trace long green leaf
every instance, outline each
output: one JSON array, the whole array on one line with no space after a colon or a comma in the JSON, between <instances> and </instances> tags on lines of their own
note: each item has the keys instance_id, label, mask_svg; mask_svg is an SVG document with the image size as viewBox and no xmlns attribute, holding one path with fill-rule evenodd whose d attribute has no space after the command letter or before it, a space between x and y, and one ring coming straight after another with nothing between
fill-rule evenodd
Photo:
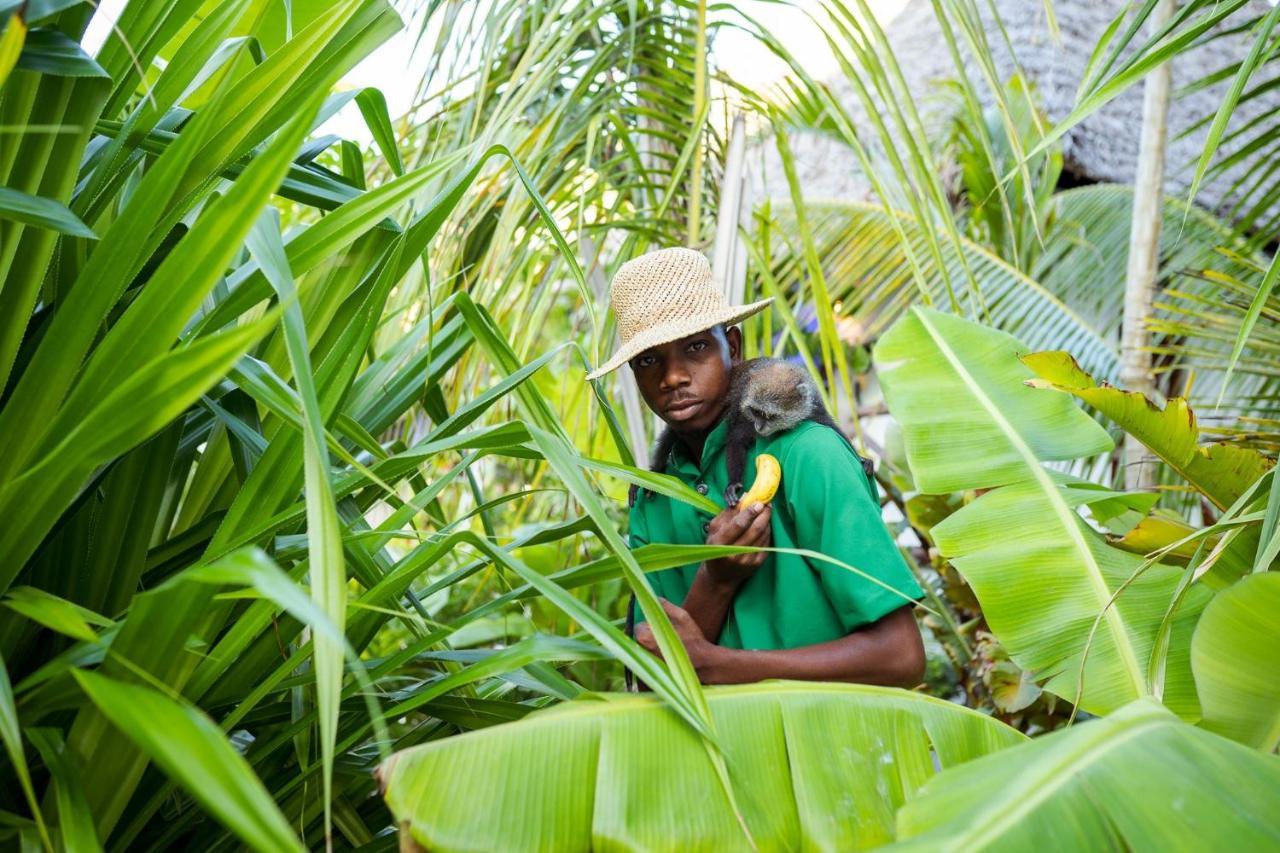
<instances>
[{"instance_id":1,"label":"long green leaf","mask_svg":"<svg viewBox=\"0 0 1280 853\"><path fill-rule=\"evenodd\" d=\"M0 589L7 589L38 544L95 469L150 437L179 415L220 378L241 355L276 324L274 312L262 320L204 338L189 346L166 354L144 365L97 404L40 462L0 490L0 505L10 522L0 529L0 550L7 558L0 570Z\"/></svg>"},{"instance_id":2,"label":"long green leaf","mask_svg":"<svg viewBox=\"0 0 1280 853\"><path fill-rule=\"evenodd\" d=\"M92 239L97 239L95 233L64 205L54 200L31 195L5 187L0 187L0 217L54 231L71 236Z\"/></svg>"},{"instance_id":3,"label":"long green leaf","mask_svg":"<svg viewBox=\"0 0 1280 853\"><path fill-rule=\"evenodd\" d=\"M74 388L47 429L49 436L60 436L67 430L65 425L78 422L90 406L146 362L167 350L236 253L249 232L258 213L266 204L306 132L320 103L314 97L286 127L282 128L265 151L258 156L226 193L211 204L150 278L148 286L112 326L90 356Z\"/></svg>"},{"instance_id":4,"label":"long green leaf","mask_svg":"<svg viewBox=\"0 0 1280 853\"><path fill-rule=\"evenodd\" d=\"M1027 355L1022 361L1040 378L1032 382L1041 387L1050 387L1078 397L1097 409L1139 440L1220 509L1225 510L1270 467L1268 460L1256 451L1224 443L1200 446L1196 417L1183 397L1169 398L1163 408L1158 408L1141 394L1099 384L1065 352L1041 352Z\"/></svg>"},{"instance_id":5,"label":"long green leaf","mask_svg":"<svg viewBox=\"0 0 1280 853\"><path fill-rule=\"evenodd\" d=\"M148 687L126 684L89 671L74 671L76 682L113 725L145 751L166 773L181 783L201 805L229 827L249 847L262 851L304 850L285 818L243 757L234 749L218 726L197 709L187 706Z\"/></svg>"},{"instance_id":6,"label":"long green leaf","mask_svg":"<svg viewBox=\"0 0 1280 853\"><path fill-rule=\"evenodd\" d=\"M325 431L311 365L307 332L301 306L297 300L293 279L274 218L261 219L249 237L249 250L266 274L282 303L285 339L302 408L309 564L312 594L321 610L336 625L345 625L347 578L340 525L329 479L329 457L324 437ZM332 776L343 671L343 646L321 634L313 639L322 756L326 846L331 846L332 800Z\"/></svg>"},{"instance_id":7,"label":"long green leaf","mask_svg":"<svg viewBox=\"0 0 1280 853\"><path fill-rule=\"evenodd\" d=\"M38 830L39 836L48 851L53 849L41 809L31 782L30 771L27 765L12 687L5 662L0 657L0 736L11 765L18 777L19 783Z\"/></svg>"},{"instance_id":8,"label":"long green leaf","mask_svg":"<svg viewBox=\"0 0 1280 853\"><path fill-rule=\"evenodd\" d=\"M1250 303L1235 339L1218 395L1218 405L1221 405L1231 375L1235 368L1260 315L1277 283L1280 279L1280 252L1276 252ZM1280 5L1270 14L1274 17L1280 14Z\"/></svg>"},{"instance_id":9,"label":"long green leaf","mask_svg":"<svg viewBox=\"0 0 1280 853\"><path fill-rule=\"evenodd\" d=\"M19 58L28 30L22 15L18 14L11 14L5 22L3 31L0 35L0 87L4 84Z\"/></svg>"},{"instance_id":10,"label":"long green leaf","mask_svg":"<svg viewBox=\"0 0 1280 853\"><path fill-rule=\"evenodd\" d=\"M59 826L63 847L68 851L91 853L102 850L83 791L78 770L74 765L74 759L67 754L61 735L56 729L42 728L27 729L28 737L39 752L53 780L58 811Z\"/></svg>"},{"instance_id":11,"label":"long green leaf","mask_svg":"<svg viewBox=\"0 0 1280 853\"><path fill-rule=\"evenodd\" d=\"M1280 18L1280 6L1274 6L1272 10L1260 20L1251 35L1253 44L1248 54L1240 64L1230 87L1224 96L1207 134L1188 193L1188 205L1195 200L1200 185L1217 150L1233 113L1239 104L1245 85L1258 67L1274 49L1270 36Z\"/></svg>"}]
</instances>

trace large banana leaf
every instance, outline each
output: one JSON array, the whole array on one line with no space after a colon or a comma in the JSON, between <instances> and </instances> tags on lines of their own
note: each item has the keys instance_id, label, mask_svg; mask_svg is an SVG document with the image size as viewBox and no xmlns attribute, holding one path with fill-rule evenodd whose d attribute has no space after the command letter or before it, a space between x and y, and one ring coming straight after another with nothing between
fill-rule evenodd
<instances>
[{"instance_id":1,"label":"large banana leaf","mask_svg":"<svg viewBox=\"0 0 1280 853\"><path fill-rule=\"evenodd\" d=\"M1280 630L1276 616L1280 611L1280 574L1263 573L1249 576L1216 596L1205 609L1192 639L1191 660L1204 714L1202 724L1205 728L1268 752L1273 752L1280 743Z\"/></svg>"},{"instance_id":2,"label":"large banana leaf","mask_svg":"<svg viewBox=\"0 0 1280 853\"><path fill-rule=\"evenodd\" d=\"M915 308L881 339L874 352L889 409L902 426L909 466L920 490L929 494L971 489L994 489L933 527L934 542L971 584L991 628L1018 665L1048 680L1045 688L1095 713L1107 713L1148 692L1146 671L1153 644L1180 573L1172 567L1153 566L1139 576L1112 605L1112 599L1142 564L1140 557L1111 547L1077 514L1074 500L1042 463L1094 454L1113 446L1107 434L1065 395L1049 394L1024 384L1034 376L1019 359L1027 348L1007 334L928 309ZM1168 663L1167 704L1191 718L1198 712L1187 656L1191 627L1208 593L1193 587L1177 616Z\"/></svg>"},{"instance_id":3,"label":"large banana leaf","mask_svg":"<svg viewBox=\"0 0 1280 853\"><path fill-rule=\"evenodd\" d=\"M938 775L898 813L898 828L907 848L926 850L1176 850L1187 849L1262 850L1280 847L1280 809L1276 808L1280 782L1280 757L1263 755L1183 722L1150 700L1138 700L1110 716L1062 730Z\"/></svg>"},{"instance_id":4,"label":"large banana leaf","mask_svg":"<svg viewBox=\"0 0 1280 853\"><path fill-rule=\"evenodd\" d=\"M395 753L380 769L386 800L401 827L426 849L570 850L623 846L647 850L739 849L747 843L695 734L671 710L648 696L601 695L564 704L517 722ZM1022 742L1024 736L992 719L943 701L895 689L866 686L771 682L706 691L744 818L758 849L861 850L893 839L894 814L935 771L934 761L947 768Z\"/></svg>"},{"instance_id":5,"label":"large banana leaf","mask_svg":"<svg viewBox=\"0 0 1280 853\"><path fill-rule=\"evenodd\" d=\"M1161 409L1139 393L1126 391L1104 384L1100 385L1065 352L1040 352L1030 354L1023 359L1046 386L1080 397L1138 439L1221 510L1231 506L1273 463L1255 450L1225 443L1199 446L1199 432L1195 415L1183 397L1171 397Z\"/></svg>"},{"instance_id":6,"label":"large banana leaf","mask_svg":"<svg viewBox=\"0 0 1280 853\"><path fill-rule=\"evenodd\" d=\"M1274 464L1255 449L1225 442L1200 445L1196 416L1184 397L1171 397L1161 409L1140 393L1125 391L1106 384L1099 385L1065 352L1031 353L1022 360L1040 377L1031 384L1051 388L1071 394L1085 401L1139 440L1177 474L1221 510L1227 510ZM1241 531L1228 545L1226 559L1217 560L1207 576L1207 581L1218 589L1239 577L1250 563L1258 542L1258 529L1250 527ZM1150 516L1143 531L1133 530L1137 535L1121 546L1127 550L1138 551L1133 545L1160 523L1157 516ZM1145 549L1149 553L1182 537L1178 535Z\"/></svg>"}]
</instances>

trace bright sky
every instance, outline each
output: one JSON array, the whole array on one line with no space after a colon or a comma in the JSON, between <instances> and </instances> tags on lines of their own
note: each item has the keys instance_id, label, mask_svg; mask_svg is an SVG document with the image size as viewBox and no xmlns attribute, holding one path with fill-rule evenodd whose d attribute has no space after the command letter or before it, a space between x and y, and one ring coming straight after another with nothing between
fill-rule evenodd
<instances>
[{"instance_id":1,"label":"bright sky","mask_svg":"<svg viewBox=\"0 0 1280 853\"><path fill-rule=\"evenodd\" d=\"M797 0L794 8L763 0L743 0L736 7L764 25L785 48L803 60L809 73L820 80L836 73L837 65L821 32L806 13L817 13L818 0ZM339 85L355 88L376 87L384 91L392 117L400 115L410 106L419 77L414 71L411 55L418 28L410 24L345 76ZM762 88L786 74L785 64L746 33L732 26L720 30L712 46L715 64L751 88ZM128 0L101 0L84 40L85 49L95 55ZM368 144L370 137L356 106L354 102L324 125L323 132L335 133ZM909 0L869 0L869 5L882 23L887 23L900 12ZM424 0L391 0L407 20L407 11L420 8Z\"/></svg>"}]
</instances>

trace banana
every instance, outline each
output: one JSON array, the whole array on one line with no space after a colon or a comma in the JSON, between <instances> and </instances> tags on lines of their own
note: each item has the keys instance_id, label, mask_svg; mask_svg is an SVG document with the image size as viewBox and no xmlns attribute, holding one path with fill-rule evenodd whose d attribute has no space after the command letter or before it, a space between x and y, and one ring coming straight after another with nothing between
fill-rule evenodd
<instances>
[{"instance_id":1,"label":"banana","mask_svg":"<svg viewBox=\"0 0 1280 853\"><path fill-rule=\"evenodd\" d=\"M760 454L756 459L756 473L751 487L741 498L738 505L743 508L750 507L753 503L758 502L767 505L775 495L781 480L781 471L780 464L774 456L767 454Z\"/></svg>"}]
</instances>

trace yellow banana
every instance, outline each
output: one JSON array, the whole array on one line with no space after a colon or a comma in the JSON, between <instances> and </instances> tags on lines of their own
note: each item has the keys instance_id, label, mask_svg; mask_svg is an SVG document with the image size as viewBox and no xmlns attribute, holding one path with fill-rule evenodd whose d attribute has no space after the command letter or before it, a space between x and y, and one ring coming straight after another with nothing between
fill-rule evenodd
<instances>
[{"instance_id":1,"label":"yellow banana","mask_svg":"<svg viewBox=\"0 0 1280 853\"><path fill-rule=\"evenodd\" d=\"M775 495L781 480L781 471L780 464L774 456L767 454L760 454L756 459L756 473L751 487L742 497L739 503L739 507L746 508L757 502L767 505Z\"/></svg>"}]
</instances>

